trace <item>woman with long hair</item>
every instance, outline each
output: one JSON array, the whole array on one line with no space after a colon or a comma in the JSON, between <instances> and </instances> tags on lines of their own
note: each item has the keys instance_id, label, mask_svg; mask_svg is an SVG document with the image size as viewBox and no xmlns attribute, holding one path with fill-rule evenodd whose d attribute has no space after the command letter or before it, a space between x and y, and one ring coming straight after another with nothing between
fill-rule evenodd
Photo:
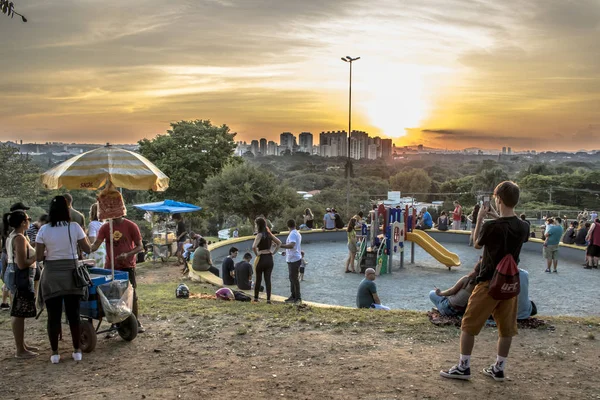
<instances>
[{"instance_id":1,"label":"woman with long hair","mask_svg":"<svg viewBox=\"0 0 600 400\"><path fill-rule=\"evenodd\" d=\"M441 231L446 231L448 230L449 220L446 214L446 211L442 211L438 219L437 224L437 229Z\"/></svg>"},{"instance_id":2,"label":"woman with long hair","mask_svg":"<svg viewBox=\"0 0 600 400\"><path fill-rule=\"evenodd\" d=\"M304 211L304 224L305 224L307 228L312 229L314 228L314 216L310 208L306 208Z\"/></svg>"},{"instance_id":3,"label":"woman with long hair","mask_svg":"<svg viewBox=\"0 0 600 400\"><path fill-rule=\"evenodd\" d=\"M480 204L476 204L474 207L472 212L467 218L471 223L471 232L469 240L469 246L472 246L475 239L473 236L475 228L477 221L478 215L480 208Z\"/></svg>"},{"instance_id":4,"label":"woman with long hair","mask_svg":"<svg viewBox=\"0 0 600 400\"><path fill-rule=\"evenodd\" d=\"M264 275L267 299L267 303L271 304L271 275L274 267L273 254L278 252L282 242L275 236L271 232L267 227L267 223L264 218L260 217L255 220L257 234L252 248L256 256L254 265L255 267L256 279L254 291L254 301L258 302L260 286ZM273 248L273 243L275 247Z\"/></svg>"},{"instance_id":5,"label":"woman with long hair","mask_svg":"<svg viewBox=\"0 0 600 400\"><path fill-rule=\"evenodd\" d=\"M357 237L355 228L356 226L356 219L352 218L349 222L347 228L347 234L349 255L346 261L346 265L345 272L348 273L352 272L356 272L354 266L357 250Z\"/></svg>"},{"instance_id":6,"label":"woman with long hair","mask_svg":"<svg viewBox=\"0 0 600 400\"><path fill-rule=\"evenodd\" d=\"M11 295L11 323L16 346L16 358L32 358L37 356L37 349L26 345L24 338L24 324L25 318L31 318L36 316L34 281L36 266L36 254L25 235L25 231L29 228L30 219L24 210L18 210L4 215L4 225L13 229L6 239L7 261L7 268L5 274L6 283Z\"/></svg>"},{"instance_id":7,"label":"woman with long hair","mask_svg":"<svg viewBox=\"0 0 600 400\"><path fill-rule=\"evenodd\" d=\"M74 276L74 272L78 264L78 246L86 253L91 253L91 246L83 230L79 224L71 221L69 207L64 196L55 196L51 202L49 212L49 223L43 226L38 233L36 240L36 250L38 262L44 261L44 268L40 283L41 296L45 303L48 314L47 329L52 351L51 360L53 364L59 364L58 341L61 330L61 320L63 305L69 323L72 339L73 349L72 358L76 361L82 361L82 355L80 347L80 301L85 289L77 287Z\"/></svg>"},{"instance_id":8,"label":"woman with long hair","mask_svg":"<svg viewBox=\"0 0 600 400\"><path fill-rule=\"evenodd\" d=\"M95 243L99 231L103 224L98 217L98 203L94 203L90 208L89 217L90 222L88 226L88 240L91 244ZM104 241L96 251L89 254L89 257L95 261L95 266L99 268L104 268L105 261L106 257L106 247Z\"/></svg>"}]
</instances>

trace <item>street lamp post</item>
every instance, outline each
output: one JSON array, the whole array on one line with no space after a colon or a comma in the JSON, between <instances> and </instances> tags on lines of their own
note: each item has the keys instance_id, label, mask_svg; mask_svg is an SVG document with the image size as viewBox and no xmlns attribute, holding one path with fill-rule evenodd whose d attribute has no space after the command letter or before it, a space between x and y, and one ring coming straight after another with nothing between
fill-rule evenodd
<instances>
[{"instance_id":1,"label":"street lamp post","mask_svg":"<svg viewBox=\"0 0 600 400\"><path fill-rule=\"evenodd\" d=\"M347 214L348 220L352 214L350 211L350 185L351 163L350 151L351 135L351 125L352 93L352 63L360 59L360 57L353 58L349 56L340 58L343 61L349 63L350 68L349 79L349 113L348 115L349 123L347 143L347 159L346 168L347 190Z\"/></svg>"}]
</instances>

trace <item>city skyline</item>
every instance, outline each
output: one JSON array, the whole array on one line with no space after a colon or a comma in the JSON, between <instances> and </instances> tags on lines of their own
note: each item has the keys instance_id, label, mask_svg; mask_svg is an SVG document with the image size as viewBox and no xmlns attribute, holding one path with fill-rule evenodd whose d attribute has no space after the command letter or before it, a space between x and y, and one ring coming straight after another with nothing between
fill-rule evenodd
<instances>
[{"instance_id":1,"label":"city skyline","mask_svg":"<svg viewBox=\"0 0 600 400\"><path fill-rule=\"evenodd\" d=\"M0 34L4 39L0 52L5 73L0 76L0 140L133 143L166 132L170 122L186 119L209 119L216 124L227 124L241 141L259 137L274 141L282 131L317 132L347 129L348 67L339 58L345 56L362 57L353 67L353 128L390 139L398 146L422 144L439 148L500 148L510 143L514 152L525 149L578 151L594 149L600 137L600 43L600 2L583 0L576 3L554 0L512 0L500 4L490 0L434 0L430 2L378 0L367 3L352 0L314 1L227 0L171 1L168 10L156 0L85 2L67 0L60 2L18 1L18 9L28 16L29 23L0 23Z\"/></svg>"}]
</instances>

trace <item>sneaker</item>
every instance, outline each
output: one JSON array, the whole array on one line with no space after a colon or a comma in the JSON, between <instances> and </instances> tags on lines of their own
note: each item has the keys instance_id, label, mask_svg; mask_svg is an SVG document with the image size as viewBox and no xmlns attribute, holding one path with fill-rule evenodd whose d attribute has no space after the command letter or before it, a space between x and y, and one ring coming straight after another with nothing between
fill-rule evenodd
<instances>
[{"instance_id":1,"label":"sneaker","mask_svg":"<svg viewBox=\"0 0 600 400\"><path fill-rule=\"evenodd\" d=\"M283 302L288 303L293 303L297 300L292 297L290 297L288 298Z\"/></svg>"},{"instance_id":2,"label":"sneaker","mask_svg":"<svg viewBox=\"0 0 600 400\"><path fill-rule=\"evenodd\" d=\"M73 352L72 355L73 360L77 362L82 361L82 355L81 351L77 352Z\"/></svg>"},{"instance_id":3,"label":"sneaker","mask_svg":"<svg viewBox=\"0 0 600 400\"><path fill-rule=\"evenodd\" d=\"M60 355L58 354L54 354L56 355L52 355L50 359L52 364L58 364L60 360Z\"/></svg>"},{"instance_id":4,"label":"sneaker","mask_svg":"<svg viewBox=\"0 0 600 400\"><path fill-rule=\"evenodd\" d=\"M482 372L486 375L490 376L491 377L496 381L500 382L505 380L504 371L498 370L495 368L495 364L491 364L489 368L484 368Z\"/></svg>"},{"instance_id":5,"label":"sneaker","mask_svg":"<svg viewBox=\"0 0 600 400\"><path fill-rule=\"evenodd\" d=\"M592 268L597 269L598 269L598 265L593 265Z\"/></svg>"},{"instance_id":6,"label":"sneaker","mask_svg":"<svg viewBox=\"0 0 600 400\"><path fill-rule=\"evenodd\" d=\"M10 309L10 305L6 303L2 303L1 305L0 303L0 310L4 311L8 311Z\"/></svg>"},{"instance_id":7,"label":"sneaker","mask_svg":"<svg viewBox=\"0 0 600 400\"><path fill-rule=\"evenodd\" d=\"M117 334L118 327L116 324L112 324L110 329L107 333L105 337L105 339L110 339L116 337L118 333Z\"/></svg>"},{"instance_id":8,"label":"sneaker","mask_svg":"<svg viewBox=\"0 0 600 400\"><path fill-rule=\"evenodd\" d=\"M302 303L302 299L300 298L296 298L298 299L295 299L294 303L299 304L300 304Z\"/></svg>"},{"instance_id":9,"label":"sneaker","mask_svg":"<svg viewBox=\"0 0 600 400\"><path fill-rule=\"evenodd\" d=\"M268 304L272 304L271 300L267 300L266 303Z\"/></svg>"},{"instance_id":10,"label":"sneaker","mask_svg":"<svg viewBox=\"0 0 600 400\"><path fill-rule=\"evenodd\" d=\"M553 269L553 273L557 273L559 272L555 269L554 271Z\"/></svg>"},{"instance_id":11,"label":"sneaker","mask_svg":"<svg viewBox=\"0 0 600 400\"><path fill-rule=\"evenodd\" d=\"M550 273L551 272L550 268L548 268L544 271L547 273Z\"/></svg>"},{"instance_id":12,"label":"sneaker","mask_svg":"<svg viewBox=\"0 0 600 400\"><path fill-rule=\"evenodd\" d=\"M142 324L138 322L138 333L144 333L146 330Z\"/></svg>"},{"instance_id":13,"label":"sneaker","mask_svg":"<svg viewBox=\"0 0 600 400\"><path fill-rule=\"evenodd\" d=\"M440 376L450 379L468 380L471 378L470 369L471 368L461 369L460 369L458 365L454 366L448 370L444 370L440 371Z\"/></svg>"},{"instance_id":14,"label":"sneaker","mask_svg":"<svg viewBox=\"0 0 600 400\"><path fill-rule=\"evenodd\" d=\"M592 269L592 266L590 266L586 264L584 267L584 269Z\"/></svg>"}]
</instances>

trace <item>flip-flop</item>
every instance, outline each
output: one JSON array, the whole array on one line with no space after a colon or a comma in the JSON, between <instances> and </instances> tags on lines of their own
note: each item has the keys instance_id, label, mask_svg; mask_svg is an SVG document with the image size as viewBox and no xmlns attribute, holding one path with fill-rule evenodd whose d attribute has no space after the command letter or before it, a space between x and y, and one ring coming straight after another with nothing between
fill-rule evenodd
<instances>
[{"instance_id":1,"label":"flip-flop","mask_svg":"<svg viewBox=\"0 0 600 400\"><path fill-rule=\"evenodd\" d=\"M39 351L39 348L32 346L25 346L26 350L31 351L29 352L33 352L35 353Z\"/></svg>"},{"instance_id":2,"label":"flip-flop","mask_svg":"<svg viewBox=\"0 0 600 400\"><path fill-rule=\"evenodd\" d=\"M353 271L346 270L345 273L350 273Z\"/></svg>"}]
</instances>

